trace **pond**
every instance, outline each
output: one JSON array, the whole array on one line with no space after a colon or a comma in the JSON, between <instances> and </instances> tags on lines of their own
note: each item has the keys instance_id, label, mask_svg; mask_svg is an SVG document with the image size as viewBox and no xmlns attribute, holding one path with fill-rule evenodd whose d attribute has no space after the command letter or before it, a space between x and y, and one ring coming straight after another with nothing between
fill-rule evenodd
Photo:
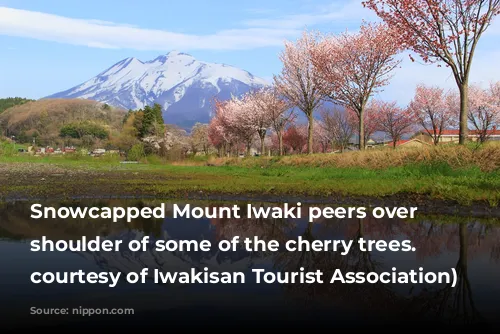
<instances>
[{"instance_id":1,"label":"pond","mask_svg":"<svg viewBox=\"0 0 500 334\"><path fill-rule=\"evenodd\" d=\"M252 218L230 219L173 219L171 209L165 219L138 219L131 221L91 220L31 219L30 202L11 202L0 204L0 293L4 315L8 316L3 328L21 328L25 326L61 326L79 321L78 327L105 326L141 329L168 324L182 328L205 328L217 320L220 327L240 326L263 329L308 328L330 326L354 328L359 327L373 328L379 325L404 325L443 324L447 326L471 324L480 329L496 331L500 320L500 220L445 216L426 216L417 214L415 219L378 219L368 216L363 219L321 219L309 224L306 213L299 219L272 219ZM152 248L146 251L132 252L125 249L108 252L100 251L30 252L30 241L44 237L53 240L78 240L84 237L127 242L148 236L155 241L208 240L213 246L222 240L231 240L234 236L275 240L281 243L299 238L309 242L331 240L410 240L415 252L363 252L353 246L346 256L332 251L248 251L240 246L236 251L220 252L214 246L208 251L165 250L159 253ZM448 284L348 284L332 283L258 284L252 270L259 269L277 273L320 270L329 278L336 269L357 272L390 271L394 266L400 271L417 270L421 267L434 272L456 270L458 278L455 288ZM131 284L122 279L113 288L106 284L33 284L30 279L32 272L106 272L119 273L140 272L143 268L164 273L196 271L247 273L245 284L199 284L155 283L152 276L143 284ZM133 308L134 315L52 316L29 314L32 307L43 309L73 308ZM162 202L151 200L81 200L69 202L43 202L48 206L118 206L153 207ZM218 207L220 203L190 202L191 206ZM268 205L254 202L253 206Z\"/></svg>"}]
</instances>

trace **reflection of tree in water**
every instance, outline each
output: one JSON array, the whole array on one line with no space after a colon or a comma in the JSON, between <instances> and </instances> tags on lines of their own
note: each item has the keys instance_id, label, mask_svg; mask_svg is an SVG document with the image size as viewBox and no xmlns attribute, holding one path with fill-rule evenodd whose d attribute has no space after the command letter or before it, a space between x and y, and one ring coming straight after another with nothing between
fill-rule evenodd
<instances>
[{"instance_id":1,"label":"reflection of tree in water","mask_svg":"<svg viewBox=\"0 0 500 334\"><path fill-rule=\"evenodd\" d=\"M262 260L267 257L270 253L254 252L256 253L247 252L240 247L236 252L222 252L217 249L217 240L230 239L236 235L242 238L258 236L264 240L279 240L284 238L285 231L290 227L290 223L282 219L263 220L259 219L240 219L236 220L224 219L213 219L209 222L216 227L216 240L210 240L212 245L210 252L196 251L167 251L157 252L154 248L154 241L159 240L173 240L166 228L155 239L151 238L152 242L147 250L143 252L133 252L122 246L120 252L85 252L79 254L96 263L102 270L123 273L138 272L145 268L149 268L151 274L156 269L162 272L179 272L190 271L192 267L199 271L206 267L211 271L226 272L244 271L254 265L255 261ZM140 240L149 234L141 229L141 220L136 220L132 225L137 228L126 232L110 236L108 240L123 240L123 245L127 245L132 240ZM175 228L175 225L169 227Z\"/></svg>"},{"instance_id":2,"label":"reflection of tree in water","mask_svg":"<svg viewBox=\"0 0 500 334\"><path fill-rule=\"evenodd\" d=\"M440 321L445 321L451 323L460 322L466 324L472 324L484 321L475 306L471 286L468 275L468 259L469 241L467 235L467 224L460 224L458 228L459 240L459 256L455 268L457 275L457 283L455 287L452 287L452 283L448 284L442 289L435 291L431 291L425 290L413 300L411 311L413 312L417 311L422 316L428 316Z\"/></svg>"},{"instance_id":3,"label":"reflection of tree in water","mask_svg":"<svg viewBox=\"0 0 500 334\"><path fill-rule=\"evenodd\" d=\"M340 250L336 252L332 250L315 252L316 251L286 252L280 253L275 260L275 267L282 272L299 271L302 266L307 271L314 271L319 270L324 273L324 284L291 284L285 285L287 291L305 296L309 299L318 297L332 299L346 306L358 301L359 303L353 307L372 308L376 306L378 310L382 307L388 308L394 306L396 301L394 293L382 283L370 284L342 284L339 280L335 283L329 283L332 276L337 268L343 273L350 272L369 272L378 271L381 264L374 260L370 252L362 251L357 241L361 238L365 238L365 222L370 219L359 219L349 222L351 233L345 234L345 240L354 240L348 255L342 255ZM310 222L301 237L311 242L316 239L311 231L313 226ZM335 224L342 224L340 220Z\"/></svg>"},{"instance_id":4,"label":"reflection of tree in water","mask_svg":"<svg viewBox=\"0 0 500 334\"><path fill-rule=\"evenodd\" d=\"M491 256L492 260L496 262L496 263L500 262L500 242L499 242L492 247L491 252Z\"/></svg>"},{"instance_id":5,"label":"reflection of tree in water","mask_svg":"<svg viewBox=\"0 0 500 334\"><path fill-rule=\"evenodd\" d=\"M439 256L444 252L452 251L458 253L458 258L455 268L458 277L456 286L452 287L451 283L442 288L435 287L426 287L414 297L405 298L405 302L400 305L404 306L405 314L418 317L431 319L439 322L473 324L481 323L485 320L479 313L474 302L472 289L468 271L468 261L471 257L490 252L490 259L497 261L499 256L495 253L500 239L500 230L492 225L482 224L477 221L471 222L471 218L455 217L431 217L417 222L399 222L398 234L386 235L378 235L376 239L383 239L388 240L398 235L405 235L417 249L417 258L422 260L431 257Z\"/></svg>"},{"instance_id":6,"label":"reflection of tree in water","mask_svg":"<svg viewBox=\"0 0 500 334\"><path fill-rule=\"evenodd\" d=\"M392 287L380 283L374 284L328 284L329 279L336 268L344 272L361 272L380 271L382 264L374 260L369 252L362 252L355 242L347 257L333 252L322 252L282 253L276 259L276 267L281 271L298 271L302 266L307 271L321 270L325 273L325 284L298 284L286 286L287 291L304 295L310 298L320 297L330 298L346 307L356 303L353 307L370 309L391 311L392 315L403 317L408 316L412 319L430 319L445 322L479 323L483 320L474 303L471 285L468 274L468 258L473 254L491 253L491 260L498 261L500 229L465 219L451 224L439 224L426 220L419 222L408 222L393 220L389 223L371 218L356 221L334 221L326 222L318 229L325 233L330 228L336 231L345 230L344 238L356 240L360 238L375 240L390 240L406 236L417 249L417 257L421 259L440 255L444 252L452 251L458 253L458 260L455 268L458 276L457 286L453 288L450 283L444 288L428 287L412 297L395 291ZM311 241L315 239L312 233L312 224L308 224L302 236ZM465 225L464 220L470 223Z\"/></svg>"},{"instance_id":7,"label":"reflection of tree in water","mask_svg":"<svg viewBox=\"0 0 500 334\"><path fill-rule=\"evenodd\" d=\"M432 217L421 221L419 223L413 222L404 223L403 233L417 246L417 256L420 260L430 257L439 256L444 251L453 251L459 252L460 248L460 243L457 237L459 227L465 223L468 227L467 247L469 258L489 252L491 260L498 261L498 255L495 250L500 246L500 229L491 224L484 224L478 221L471 222L471 218L461 218L457 217L447 219L436 217Z\"/></svg>"},{"instance_id":8,"label":"reflection of tree in water","mask_svg":"<svg viewBox=\"0 0 500 334\"><path fill-rule=\"evenodd\" d=\"M323 252L308 251L304 250L293 252L289 252L285 250L277 254L274 258L274 265L275 269L281 272L300 272L300 268L304 268L304 272L320 270L320 266L329 267L336 262L335 258L340 255L337 253L329 251ZM284 286L287 291L303 294L307 297L316 298L318 285L314 284L313 285L307 284L295 283L293 284L285 284ZM302 239L311 242L315 240L312 229L314 224L308 223L304 231L301 235Z\"/></svg>"},{"instance_id":9,"label":"reflection of tree in water","mask_svg":"<svg viewBox=\"0 0 500 334\"><path fill-rule=\"evenodd\" d=\"M335 269L357 272L379 271L382 264L372 258L372 254L360 250L356 242L347 256L343 256L338 252L284 252L277 254L257 252L252 254L241 249L236 252L217 252L215 241L211 252L155 252L152 248L145 252L132 252L123 250L119 253L107 252L96 253L88 252L81 255L94 262L105 271L137 272L146 267L164 272L187 271L194 267L200 269L207 267L212 271L243 271L259 262L273 258L276 271L299 271L302 266L307 271L320 270L324 272L325 284L291 284L284 286L287 292L310 298L328 297L346 307L351 306L358 308L393 309L415 317L419 316L443 320L473 323L482 320L475 306L468 275L468 261L476 255L490 254L490 259L496 262L500 260L500 228L467 219L447 221L445 217L422 217L420 221L380 220L369 218L362 220L326 220L317 225L309 224L305 227L301 237L310 241L317 239L356 239L389 240L404 237L411 240L417 251L417 257L421 259L440 256L444 252L455 252L459 255L455 268L459 278L455 289L449 285L438 290L430 287L420 292L414 291L414 296L401 296L382 284L330 284L329 280ZM29 219L29 206L17 203L0 206L0 231L5 229L7 238L17 235L21 238L34 238L45 235L53 239L73 239L85 235L90 236L110 234L109 239L124 240L124 244L133 239L139 240L146 235L151 235L168 241L172 237L168 230L177 228L161 221L137 220L129 224L121 222L114 224L103 221L73 220L50 220L38 221ZM223 219L210 221L216 230L214 240L229 239L236 235L241 238L258 236L263 240L277 240L281 243L291 238L296 222L289 220L244 218L235 220ZM94 203L89 206L114 206L110 202ZM55 203L66 206L82 206L82 203ZM131 206L147 206L147 203L133 202ZM334 233L343 237L330 238L326 235ZM115 205L123 206L122 202Z\"/></svg>"}]
</instances>

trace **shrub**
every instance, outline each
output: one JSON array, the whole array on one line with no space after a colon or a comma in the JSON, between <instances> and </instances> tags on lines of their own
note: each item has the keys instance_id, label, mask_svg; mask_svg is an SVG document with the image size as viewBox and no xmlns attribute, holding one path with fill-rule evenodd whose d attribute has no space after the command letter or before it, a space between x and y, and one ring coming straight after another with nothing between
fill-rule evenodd
<instances>
[{"instance_id":1,"label":"shrub","mask_svg":"<svg viewBox=\"0 0 500 334\"><path fill-rule=\"evenodd\" d=\"M101 125L91 122L86 121L82 122L76 122L67 124L60 128L60 137L68 137L80 139L86 136L91 136L100 139L106 139L109 137L109 133L106 128Z\"/></svg>"},{"instance_id":2,"label":"shrub","mask_svg":"<svg viewBox=\"0 0 500 334\"><path fill-rule=\"evenodd\" d=\"M138 143L138 144L133 145L131 149L129 151L127 155L127 160L132 161L138 161L145 157L144 146L142 143Z\"/></svg>"}]
</instances>

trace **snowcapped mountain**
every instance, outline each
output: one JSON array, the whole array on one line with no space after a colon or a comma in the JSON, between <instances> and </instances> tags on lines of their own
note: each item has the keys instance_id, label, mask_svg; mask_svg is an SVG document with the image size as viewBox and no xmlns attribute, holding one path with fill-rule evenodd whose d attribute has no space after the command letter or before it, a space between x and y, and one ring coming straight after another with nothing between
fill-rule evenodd
<instances>
[{"instance_id":1,"label":"snowcapped mountain","mask_svg":"<svg viewBox=\"0 0 500 334\"><path fill-rule=\"evenodd\" d=\"M132 57L122 60L93 78L75 87L52 95L46 98L78 98L95 100L126 109L138 109L157 102L163 106L165 123L176 124L185 128L191 127L195 122L208 122L211 116L211 100L215 97L222 99L227 99L234 95L238 96L252 89L262 87L269 84L265 80L254 76L246 71L227 65L199 61L190 55L174 51L145 62Z\"/></svg>"}]
</instances>

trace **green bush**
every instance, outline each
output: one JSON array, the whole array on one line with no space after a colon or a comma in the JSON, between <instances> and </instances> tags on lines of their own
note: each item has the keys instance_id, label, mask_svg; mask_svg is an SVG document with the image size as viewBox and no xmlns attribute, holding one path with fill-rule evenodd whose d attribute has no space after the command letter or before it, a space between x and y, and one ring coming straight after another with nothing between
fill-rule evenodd
<instances>
[{"instance_id":1,"label":"green bush","mask_svg":"<svg viewBox=\"0 0 500 334\"><path fill-rule=\"evenodd\" d=\"M133 145L131 149L129 151L127 155L127 160L132 161L138 161L145 157L144 145L142 143L138 143L138 144Z\"/></svg>"},{"instance_id":2,"label":"green bush","mask_svg":"<svg viewBox=\"0 0 500 334\"><path fill-rule=\"evenodd\" d=\"M80 139L86 136L91 136L100 139L105 139L109 138L109 133L106 128L101 125L91 122L86 121L82 122L69 123L60 128L60 137L69 137L73 138Z\"/></svg>"},{"instance_id":3,"label":"green bush","mask_svg":"<svg viewBox=\"0 0 500 334\"><path fill-rule=\"evenodd\" d=\"M14 147L14 145L5 141L0 141L0 155L3 156L11 156L15 154L16 153Z\"/></svg>"}]
</instances>

